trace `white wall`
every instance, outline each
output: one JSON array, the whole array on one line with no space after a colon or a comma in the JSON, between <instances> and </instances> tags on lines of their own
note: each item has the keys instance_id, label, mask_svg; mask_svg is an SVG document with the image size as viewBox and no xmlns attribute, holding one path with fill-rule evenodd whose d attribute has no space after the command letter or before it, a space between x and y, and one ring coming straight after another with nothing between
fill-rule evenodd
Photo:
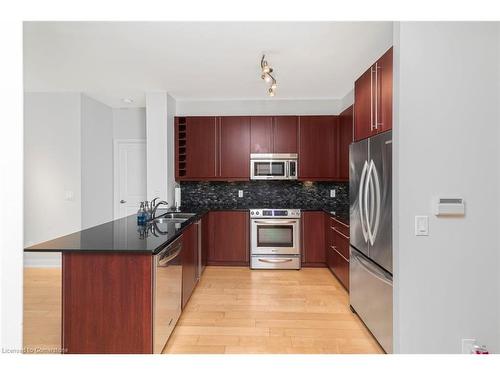
<instances>
[{"instance_id":1,"label":"white wall","mask_svg":"<svg viewBox=\"0 0 500 375\"><path fill-rule=\"evenodd\" d=\"M273 98L264 100L187 100L177 99L176 106L176 116L219 115L316 115L335 115L340 113L342 100L332 99L302 100L290 100L284 99Z\"/></svg>"},{"instance_id":2,"label":"white wall","mask_svg":"<svg viewBox=\"0 0 500 375\"><path fill-rule=\"evenodd\" d=\"M342 98L340 108L339 113L343 111L349 107L350 106L354 104L354 88L350 91Z\"/></svg>"},{"instance_id":3,"label":"white wall","mask_svg":"<svg viewBox=\"0 0 500 375\"><path fill-rule=\"evenodd\" d=\"M82 95L81 112L81 177L82 191L81 202L82 218L81 225L83 229L107 222L113 219L113 113L111 108L85 95Z\"/></svg>"},{"instance_id":4,"label":"white wall","mask_svg":"<svg viewBox=\"0 0 500 375\"><path fill-rule=\"evenodd\" d=\"M171 95L167 95L167 163L167 201L171 207L174 205L175 187L175 142L174 119L176 115L177 104L175 99Z\"/></svg>"},{"instance_id":5,"label":"white wall","mask_svg":"<svg viewBox=\"0 0 500 375\"><path fill-rule=\"evenodd\" d=\"M146 139L146 115L145 108L127 108L119 109L117 108L112 110L113 114L113 137L116 139Z\"/></svg>"},{"instance_id":6,"label":"white wall","mask_svg":"<svg viewBox=\"0 0 500 375\"><path fill-rule=\"evenodd\" d=\"M80 93L26 93L24 99L24 247L80 230L81 226L81 130L80 124L81 98ZM59 254L25 254L25 262L30 266L41 262L47 265L59 265ZM66 199L66 192L72 192L74 197L70 200Z\"/></svg>"},{"instance_id":7,"label":"white wall","mask_svg":"<svg viewBox=\"0 0 500 375\"><path fill-rule=\"evenodd\" d=\"M158 196L163 200L167 199L169 195L167 186L168 180L168 137L167 126L168 122L167 103L167 92L154 92L146 94L146 128L147 162L147 199L150 200Z\"/></svg>"},{"instance_id":8,"label":"white wall","mask_svg":"<svg viewBox=\"0 0 500 375\"><path fill-rule=\"evenodd\" d=\"M500 352L500 323L499 222L500 161L499 146L499 99L500 35L498 23L403 23L395 27L394 164L394 190L395 310L395 350L402 353L460 353L462 338L476 338L493 352ZM438 218L433 215L431 200L438 195L459 195L466 201L466 215L462 218ZM414 237L414 215L429 215L429 237Z\"/></svg>"}]
</instances>

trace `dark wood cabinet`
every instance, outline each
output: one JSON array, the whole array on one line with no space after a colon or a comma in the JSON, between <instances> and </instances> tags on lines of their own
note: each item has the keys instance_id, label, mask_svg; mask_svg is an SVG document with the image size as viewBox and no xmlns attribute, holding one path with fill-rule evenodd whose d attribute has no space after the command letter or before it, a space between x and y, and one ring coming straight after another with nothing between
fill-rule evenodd
<instances>
[{"instance_id":1,"label":"dark wood cabinet","mask_svg":"<svg viewBox=\"0 0 500 375\"><path fill-rule=\"evenodd\" d=\"M199 225L192 224L182 233L182 304L182 308L184 308L188 301L197 283L198 247L198 233Z\"/></svg>"},{"instance_id":2,"label":"dark wood cabinet","mask_svg":"<svg viewBox=\"0 0 500 375\"><path fill-rule=\"evenodd\" d=\"M306 211L302 213L302 218L301 222L302 226L302 231L301 235L302 241L302 266L325 266L326 259L325 252L325 235L324 212L320 211Z\"/></svg>"},{"instance_id":3,"label":"dark wood cabinet","mask_svg":"<svg viewBox=\"0 0 500 375\"><path fill-rule=\"evenodd\" d=\"M250 153L273 153L272 141L273 143L273 117L269 116L252 116L250 119L250 132L251 136L250 147Z\"/></svg>"},{"instance_id":4,"label":"dark wood cabinet","mask_svg":"<svg viewBox=\"0 0 500 375\"><path fill-rule=\"evenodd\" d=\"M355 81L354 98L354 140L357 141L388 130L392 129L392 101L393 69L393 50L392 46L384 55Z\"/></svg>"},{"instance_id":5,"label":"dark wood cabinet","mask_svg":"<svg viewBox=\"0 0 500 375\"><path fill-rule=\"evenodd\" d=\"M349 181L349 146L353 140L353 106L350 106L342 112L339 116L339 123L337 131L337 160L338 164L337 169L337 176L339 181Z\"/></svg>"},{"instance_id":6,"label":"dark wood cabinet","mask_svg":"<svg viewBox=\"0 0 500 375\"><path fill-rule=\"evenodd\" d=\"M186 179L201 179L215 178L217 173L217 161L216 148L217 144L216 121L216 117L186 117Z\"/></svg>"},{"instance_id":7,"label":"dark wood cabinet","mask_svg":"<svg viewBox=\"0 0 500 375\"><path fill-rule=\"evenodd\" d=\"M331 271L344 286L349 291L349 260L350 256L349 233L349 226L337 220L329 215L325 214L326 248L327 265Z\"/></svg>"},{"instance_id":8,"label":"dark wood cabinet","mask_svg":"<svg viewBox=\"0 0 500 375\"><path fill-rule=\"evenodd\" d=\"M338 116L301 116L299 122L299 180L334 180L338 177L336 169L337 165L336 128L338 124Z\"/></svg>"},{"instance_id":9,"label":"dark wood cabinet","mask_svg":"<svg viewBox=\"0 0 500 375\"><path fill-rule=\"evenodd\" d=\"M250 118L251 144L250 149L252 153L297 153L298 116L253 116Z\"/></svg>"},{"instance_id":10,"label":"dark wood cabinet","mask_svg":"<svg viewBox=\"0 0 500 375\"><path fill-rule=\"evenodd\" d=\"M383 132L392 129L392 109L393 87L393 49L391 48L378 60L376 65L377 69L377 78L378 80L377 87L379 91L378 95L377 126L377 132Z\"/></svg>"},{"instance_id":11,"label":"dark wood cabinet","mask_svg":"<svg viewBox=\"0 0 500 375\"><path fill-rule=\"evenodd\" d=\"M209 214L209 223L210 237L209 241L208 262L209 265L249 265L249 213L246 211L211 211Z\"/></svg>"},{"instance_id":12,"label":"dark wood cabinet","mask_svg":"<svg viewBox=\"0 0 500 375\"><path fill-rule=\"evenodd\" d=\"M242 180L249 180L250 174L250 118L243 116L233 116L229 117L223 117L219 118L219 177L223 179Z\"/></svg>"},{"instance_id":13,"label":"dark wood cabinet","mask_svg":"<svg viewBox=\"0 0 500 375\"><path fill-rule=\"evenodd\" d=\"M298 116L274 116L273 137L273 153L298 153Z\"/></svg>"}]
</instances>

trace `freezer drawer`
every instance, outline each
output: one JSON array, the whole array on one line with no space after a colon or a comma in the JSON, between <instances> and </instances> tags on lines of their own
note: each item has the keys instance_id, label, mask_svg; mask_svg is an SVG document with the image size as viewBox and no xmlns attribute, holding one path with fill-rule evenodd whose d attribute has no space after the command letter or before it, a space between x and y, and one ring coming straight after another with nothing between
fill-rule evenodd
<instances>
[{"instance_id":1,"label":"freezer drawer","mask_svg":"<svg viewBox=\"0 0 500 375\"><path fill-rule=\"evenodd\" d=\"M297 270L301 268L301 260L300 255L285 256L277 255L260 255L256 256L252 256L251 259L250 269L293 269Z\"/></svg>"},{"instance_id":2,"label":"freezer drawer","mask_svg":"<svg viewBox=\"0 0 500 375\"><path fill-rule=\"evenodd\" d=\"M393 316L392 312L393 308L393 289L392 276L377 265L368 259L351 246L350 263L350 304L372 333L383 348L388 353L392 353L393 349Z\"/></svg>"}]
</instances>

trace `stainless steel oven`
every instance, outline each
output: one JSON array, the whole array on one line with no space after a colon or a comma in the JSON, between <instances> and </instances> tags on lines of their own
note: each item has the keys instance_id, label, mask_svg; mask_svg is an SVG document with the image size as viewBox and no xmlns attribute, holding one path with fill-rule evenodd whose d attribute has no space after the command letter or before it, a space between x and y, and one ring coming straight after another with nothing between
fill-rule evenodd
<instances>
[{"instance_id":1,"label":"stainless steel oven","mask_svg":"<svg viewBox=\"0 0 500 375\"><path fill-rule=\"evenodd\" d=\"M290 209L253 209L250 211L251 261L251 268L296 269L300 269L300 210Z\"/></svg>"},{"instance_id":2,"label":"stainless steel oven","mask_svg":"<svg viewBox=\"0 0 500 375\"><path fill-rule=\"evenodd\" d=\"M251 154L250 163L250 175L252 180L286 180L297 179L297 172L298 168L297 161L297 154Z\"/></svg>"}]
</instances>

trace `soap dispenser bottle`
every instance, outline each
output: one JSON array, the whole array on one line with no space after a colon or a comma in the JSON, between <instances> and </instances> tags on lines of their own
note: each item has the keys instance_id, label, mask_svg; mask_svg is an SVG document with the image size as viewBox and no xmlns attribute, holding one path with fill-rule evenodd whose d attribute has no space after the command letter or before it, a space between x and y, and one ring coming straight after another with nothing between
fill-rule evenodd
<instances>
[{"instance_id":1,"label":"soap dispenser bottle","mask_svg":"<svg viewBox=\"0 0 500 375\"><path fill-rule=\"evenodd\" d=\"M145 225L145 216L144 205L144 201L143 203L142 201L139 209L137 213L137 225L141 226Z\"/></svg>"}]
</instances>

